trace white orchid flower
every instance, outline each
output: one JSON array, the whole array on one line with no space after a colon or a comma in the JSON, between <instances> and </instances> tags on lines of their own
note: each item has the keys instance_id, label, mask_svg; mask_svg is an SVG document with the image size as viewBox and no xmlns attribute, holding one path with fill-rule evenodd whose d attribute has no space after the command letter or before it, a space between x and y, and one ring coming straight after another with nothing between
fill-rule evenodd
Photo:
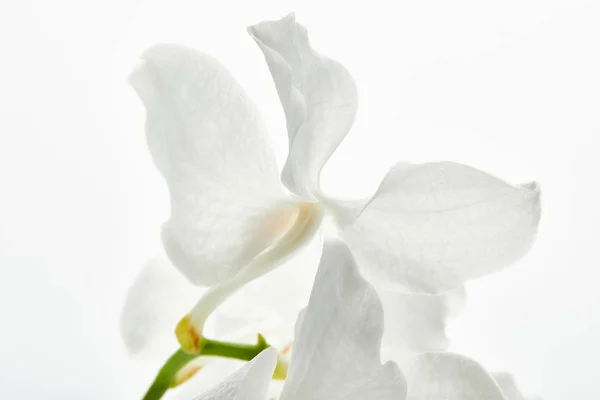
<instances>
[{"instance_id":1,"label":"white orchid flower","mask_svg":"<svg viewBox=\"0 0 600 400\"><path fill-rule=\"evenodd\" d=\"M346 244L342 242L329 242L325 247L323 256L307 308L298 324L296 342L286 381L280 394L280 400L429 400L434 399L457 400L517 400L517 397L506 397L492 376L473 360L452 353L426 353L412 356L401 361L401 370L392 360L382 365L380 359L380 349L383 330L383 309L375 290L360 274L356 263ZM222 383L200 396L195 400L266 400L270 381L277 362L277 352L273 349L267 349Z\"/></svg>"},{"instance_id":2,"label":"white orchid flower","mask_svg":"<svg viewBox=\"0 0 600 400\"><path fill-rule=\"evenodd\" d=\"M465 281L490 273L515 261L528 250L536 233L540 214L540 190L536 183L515 186L470 167L448 162L413 165L401 163L389 170L373 197L353 205L335 200L321 191L318 181L322 168L352 126L357 107L356 86L348 71L338 63L319 54L310 46L305 28L291 14L280 21L259 23L248 30L263 52L272 75L286 116L289 141L289 154L280 177L256 107L227 71L212 58L185 47L174 45L159 45L145 52L142 65L131 75L131 82L147 109L146 131L149 147L158 168L167 182L171 197L171 217L163 226L162 238L168 256L177 269L194 284L211 287L178 326L178 337L183 349L197 351L207 317L227 298L242 286L277 267L303 247L319 232L323 218L328 213L338 222L340 235L348 242L364 273L369 279L403 291L428 294L445 292L458 287ZM129 297L125 315L133 317L149 308L144 304L159 288L148 286ZM134 320L124 325L136 327Z\"/></svg>"}]
</instances>

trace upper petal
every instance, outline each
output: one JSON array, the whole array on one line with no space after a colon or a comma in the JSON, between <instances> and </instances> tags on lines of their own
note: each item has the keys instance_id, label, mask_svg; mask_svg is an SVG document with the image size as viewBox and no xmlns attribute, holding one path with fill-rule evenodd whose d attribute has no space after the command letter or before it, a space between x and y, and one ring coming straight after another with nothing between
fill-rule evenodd
<instances>
[{"instance_id":1,"label":"upper petal","mask_svg":"<svg viewBox=\"0 0 600 400\"><path fill-rule=\"evenodd\" d=\"M347 246L341 242L330 242L325 244L323 256L307 308L297 327L297 335L288 372L288 377L281 396L281 400L366 400L405 400L406 388L404 378L393 361L382 365L380 361L380 349L383 330L383 309L374 289L360 276L355 262Z\"/></svg>"},{"instance_id":2,"label":"upper petal","mask_svg":"<svg viewBox=\"0 0 600 400\"><path fill-rule=\"evenodd\" d=\"M282 197L282 189L273 155L264 135L264 129L255 106L226 69L210 57L184 46L163 44L152 47L143 54L140 66L132 73L130 80L145 105L147 112L146 129L148 144L155 162L167 182L171 197L171 218L163 227L163 240L167 253L175 265L192 281L199 284L213 284L231 276L249 259L264 249L271 239L269 230L273 224L263 222L269 218L276 220L287 210L272 212L272 208Z\"/></svg>"},{"instance_id":3,"label":"upper petal","mask_svg":"<svg viewBox=\"0 0 600 400\"><path fill-rule=\"evenodd\" d=\"M195 398L195 400L266 400L268 388L277 360L277 351L271 347L262 352L236 372L211 390Z\"/></svg>"},{"instance_id":4,"label":"upper petal","mask_svg":"<svg viewBox=\"0 0 600 400\"><path fill-rule=\"evenodd\" d=\"M434 399L455 400L507 400L494 380L484 368L476 362L463 356L450 353L428 353L414 356L402 362L402 369L405 374L408 387L408 400L430 400Z\"/></svg>"},{"instance_id":5,"label":"upper petal","mask_svg":"<svg viewBox=\"0 0 600 400\"><path fill-rule=\"evenodd\" d=\"M315 52L310 45L306 29L295 21L294 13L278 21L267 21L248 28L249 32L263 52L274 80L286 117L289 140L289 155L282 174L282 180L290 190L301 196L312 198L319 188L319 176L322 168L352 126L356 112L358 100L356 86L352 77L342 65Z\"/></svg>"},{"instance_id":6,"label":"upper petal","mask_svg":"<svg viewBox=\"0 0 600 400\"><path fill-rule=\"evenodd\" d=\"M177 271L165 256L157 256L146 263L127 293L120 321L121 334L129 352L133 355L151 358L155 356L160 359L171 353L179 345L172 331L179 320L200 295L203 290L194 286Z\"/></svg>"},{"instance_id":7,"label":"upper petal","mask_svg":"<svg viewBox=\"0 0 600 400\"><path fill-rule=\"evenodd\" d=\"M343 234L360 264L369 276L412 292L439 293L458 287L467 280L488 274L517 260L528 251L536 235L540 217L540 189L536 183L514 186L483 172L460 164L443 162L392 168L382 182L377 192L364 207L354 222Z\"/></svg>"}]
</instances>

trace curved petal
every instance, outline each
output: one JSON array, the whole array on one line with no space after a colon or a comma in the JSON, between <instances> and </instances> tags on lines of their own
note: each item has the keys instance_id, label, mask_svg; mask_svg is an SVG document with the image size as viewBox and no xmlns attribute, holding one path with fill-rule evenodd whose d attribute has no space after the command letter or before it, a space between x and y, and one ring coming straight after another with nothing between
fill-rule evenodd
<instances>
[{"instance_id":1,"label":"curved petal","mask_svg":"<svg viewBox=\"0 0 600 400\"><path fill-rule=\"evenodd\" d=\"M540 189L536 183L514 186L478 170L460 164L444 162L392 168L382 182L377 192L365 206L353 224L342 233L366 273L382 283L389 283L407 291L421 293L440 293L456 288L467 280L488 274L517 260L528 251L536 235L540 217Z\"/></svg>"},{"instance_id":2,"label":"curved petal","mask_svg":"<svg viewBox=\"0 0 600 400\"><path fill-rule=\"evenodd\" d=\"M497 373L493 374L494 377L497 383L500 387L506 399L507 400L540 400L539 398L535 398L525 397L521 392L518 387L514 378L511 374L502 372L504 373Z\"/></svg>"},{"instance_id":3,"label":"curved petal","mask_svg":"<svg viewBox=\"0 0 600 400\"><path fill-rule=\"evenodd\" d=\"M429 400L433 399L456 400L506 400L497 384L481 365L472 360L460 355L449 353L428 353L411 357L402 363L402 370L405 374L408 387L408 400Z\"/></svg>"},{"instance_id":4,"label":"curved petal","mask_svg":"<svg viewBox=\"0 0 600 400\"><path fill-rule=\"evenodd\" d=\"M263 52L274 80L286 117L289 140L289 155L282 173L282 180L291 191L311 200L319 188L319 176L322 168L352 126L356 112L358 100L356 86L352 77L342 65L315 52L310 45L305 27L296 22L294 13L278 21L265 21L247 29Z\"/></svg>"},{"instance_id":5,"label":"curved petal","mask_svg":"<svg viewBox=\"0 0 600 400\"><path fill-rule=\"evenodd\" d=\"M447 325L451 318L455 316L465 303L466 294L464 288L460 288L440 295L407 294L387 289L377 289L382 302L384 311L384 321L383 350L384 358L389 359L400 357L407 354L446 350L450 343L446 333Z\"/></svg>"},{"instance_id":6,"label":"curved petal","mask_svg":"<svg viewBox=\"0 0 600 400\"><path fill-rule=\"evenodd\" d=\"M278 222L291 218L293 207L285 207L272 211L283 195L275 160L265 139L263 126L254 105L224 67L210 57L183 46L165 44L152 47L143 54L140 66L131 74L130 81L147 109L146 130L148 144L156 165L167 182L171 197L171 218L163 227L163 240L167 253L175 265L195 284L212 285L234 275L246 262L265 248L278 233Z\"/></svg>"},{"instance_id":7,"label":"curved petal","mask_svg":"<svg viewBox=\"0 0 600 400\"><path fill-rule=\"evenodd\" d=\"M281 400L327 399L332 400L405 400L406 388L402 374L392 361L382 365L380 361L380 349L383 330L383 309L375 291L360 275L354 260L346 244L339 242L330 242L325 245L324 252L307 308L297 328L298 333Z\"/></svg>"},{"instance_id":8,"label":"curved petal","mask_svg":"<svg viewBox=\"0 0 600 400\"><path fill-rule=\"evenodd\" d=\"M266 400L269 385L277 360L277 354L276 350L272 348L268 348L261 353L224 381L209 391L195 398L197 400Z\"/></svg>"},{"instance_id":9,"label":"curved petal","mask_svg":"<svg viewBox=\"0 0 600 400\"><path fill-rule=\"evenodd\" d=\"M125 302L120 321L120 328L122 336L127 348L132 355L147 358L156 356L163 358L177 348L178 344L173 331L178 321L194 303L202 292L202 289L194 286L182 275L172 265L166 257L157 256L146 263L127 293Z\"/></svg>"}]
</instances>

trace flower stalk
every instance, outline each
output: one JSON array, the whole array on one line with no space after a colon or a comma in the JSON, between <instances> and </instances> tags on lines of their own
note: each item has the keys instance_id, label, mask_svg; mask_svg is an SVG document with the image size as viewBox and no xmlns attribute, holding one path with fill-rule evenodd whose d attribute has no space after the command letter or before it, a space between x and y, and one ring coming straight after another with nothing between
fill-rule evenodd
<instances>
[{"instance_id":1,"label":"flower stalk","mask_svg":"<svg viewBox=\"0 0 600 400\"><path fill-rule=\"evenodd\" d=\"M190 363L203 356L214 356L230 358L246 361L250 361L264 350L270 346L262 335L259 334L257 342L255 345L226 342L202 338L203 345L201 349L198 353L191 354L179 349L168 359L160 370L152 384L144 396L142 400L159 400L170 389L183 382L177 378L179 373ZM277 379L285 379L285 374L278 373L272 378ZM287 370L287 365L282 365L278 362L278 371Z\"/></svg>"}]
</instances>

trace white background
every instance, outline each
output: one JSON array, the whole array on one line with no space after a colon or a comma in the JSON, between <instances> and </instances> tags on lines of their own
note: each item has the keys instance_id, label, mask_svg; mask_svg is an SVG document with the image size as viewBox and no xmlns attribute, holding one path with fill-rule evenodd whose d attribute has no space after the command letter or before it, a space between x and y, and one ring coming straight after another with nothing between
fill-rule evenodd
<instances>
[{"instance_id":1,"label":"white background","mask_svg":"<svg viewBox=\"0 0 600 400\"><path fill-rule=\"evenodd\" d=\"M293 10L308 28L315 48L345 64L358 81L361 101L357 123L324 172L325 188L340 195L367 194L395 160L420 161L446 159L467 163L514 182L537 180L542 184L544 209L538 242L530 254L510 269L469 285L469 305L452 331L456 350L472 356L492 370L510 370L528 392L552 400L600 398L600 330L599 257L600 193L598 189L600 116L600 2L596 0L416 1L305 1L159 1L52 1L1 2L0 20L0 399L138 399L155 365L146 370L129 359L120 340L117 323L125 292L144 261L159 250L158 228L168 213L168 196L146 150L143 132L144 110L125 80L140 51L158 41L185 42L215 56L232 71L263 110L283 162L286 143L283 117L262 55L245 32L245 26L263 19L276 19Z\"/></svg>"}]
</instances>

